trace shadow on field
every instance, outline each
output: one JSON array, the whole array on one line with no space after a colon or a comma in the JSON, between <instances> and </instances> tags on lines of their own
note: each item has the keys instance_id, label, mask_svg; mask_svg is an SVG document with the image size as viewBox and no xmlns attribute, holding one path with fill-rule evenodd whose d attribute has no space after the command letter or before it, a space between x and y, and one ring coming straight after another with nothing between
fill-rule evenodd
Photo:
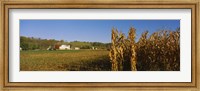
<instances>
[{"instance_id":1,"label":"shadow on field","mask_svg":"<svg viewBox=\"0 0 200 91\"><path fill-rule=\"evenodd\" d=\"M60 67L59 65L59 69L64 69L66 71L111 71L111 65L110 61L109 56L104 56L91 60L84 60L74 63L66 64L62 64Z\"/></svg>"}]
</instances>

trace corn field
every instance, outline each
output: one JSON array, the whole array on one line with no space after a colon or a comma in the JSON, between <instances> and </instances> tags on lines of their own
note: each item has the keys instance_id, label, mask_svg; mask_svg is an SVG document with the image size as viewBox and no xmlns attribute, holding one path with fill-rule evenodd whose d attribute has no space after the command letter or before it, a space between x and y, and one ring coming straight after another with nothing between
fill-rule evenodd
<instances>
[{"instance_id":1,"label":"corn field","mask_svg":"<svg viewBox=\"0 0 200 91\"><path fill-rule=\"evenodd\" d=\"M180 69L180 28L175 31L170 31L164 30L156 32L152 33L154 34L149 35L148 31L143 32L141 36L137 42L135 41L136 39L136 29L132 27L131 27L129 31L127 38L124 33L120 32L118 32L118 30L114 28L112 30L112 38L111 48L109 54L109 56L111 61L112 67L111 69L114 71L179 71Z\"/></svg>"}]
</instances>

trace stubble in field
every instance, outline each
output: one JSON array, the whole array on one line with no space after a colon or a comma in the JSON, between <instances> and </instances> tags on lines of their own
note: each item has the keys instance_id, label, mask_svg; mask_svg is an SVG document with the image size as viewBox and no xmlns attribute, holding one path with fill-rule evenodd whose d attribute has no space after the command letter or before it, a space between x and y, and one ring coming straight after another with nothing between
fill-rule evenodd
<instances>
[{"instance_id":1,"label":"stubble in field","mask_svg":"<svg viewBox=\"0 0 200 91\"><path fill-rule=\"evenodd\" d=\"M105 50L65 50L61 51L20 51L20 70L23 71L107 71L111 70L111 66L108 54L109 51Z\"/></svg>"}]
</instances>

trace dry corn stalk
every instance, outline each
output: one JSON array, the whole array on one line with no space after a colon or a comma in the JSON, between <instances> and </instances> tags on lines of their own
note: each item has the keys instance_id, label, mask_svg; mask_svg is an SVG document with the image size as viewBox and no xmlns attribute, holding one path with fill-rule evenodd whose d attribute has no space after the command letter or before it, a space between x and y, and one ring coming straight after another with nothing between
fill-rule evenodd
<instances>
[{"instance_id":1,"label":"dry corn stalk","mask_svg":"<svg viewBox=\"0 0 200 91\"><path fill-rule=\"evenodd\" d=\"M115 46L116 45L117 33L113 27L112 32L112 36L111 34L112 38L112 44L109 55L110 57L111 62L112 66L112 70L114 71L118 71L118 67L117 56L117 50Z\"/></svg>"},{"instance_id":2,"label":"dry corn stalk","mask_svg":"<svg viewBox=\"0 0 200 91\"><path fill-rule=\"evenodd\" d=\"M175 31L166 31L166 30L155 32L149 36L147 31L143 33L138 42L137 43L135 42L136 34L136 29L132 27L131 27L129 31L129 34L127 38L124 37L126 36L122 33L118 33L118 31L117 30L113 28L112 31L112 44L111 49L109 55L111 60L112 66L112 70L117 71L126 70L130 70L134 71L138 70L143 71L150 71L148 70L157 71L172 71L176 70L176 71L180 70L180 28Z\"/></svg>"},{"instance_id":3,"label":"dry corn stalk","mask_svg":"<svg viewBox=\"0 0 200 91\"><path fill-rule=\"evenodd\" d=\"M136 48L135 41L136 33L136 29L132 27L131 26L129 33L128 38L130 42L130 56L131 70L133 71L137 71L136 65L137 61L136 56Z\"/></svg>"},{"instance_id":4,"label":"dry corn stalk","mask_svg":"<svg viewBox=\"0 0 200 91\"><path fill-rule=\"evenodd\" d=\"M137 70L146 71L150 71L148 70L155 71L171 71L176 70L176 71L180 70L180 47L179 42L180 44L179 36L180 38L180 34L179 30L175 31L168 31L165 30L161 31L155 32L149 37L147 37L148 32L144 32L137 43L137 59L141 61L137 62L137 68L140 68Z\"/></svg>"},{"instance_id":5,"label":"dry corn stalk","mask_svg":"<svg viewBox=\"0 0 200 91\"><path fill-rule=\"evenodd\" d=\"M119 71L117 70L121 71L124 70L124 63L126 59L126 62L130 62L130 70L135 71L137 70L136 65L136 54L135 49L136 51L135 38L136 34L135 33L135 29L131 27L130 30L129 35L127 39L125 39L125 35L121 32L119 34L117 30L113 28L112 31L112 44L111 49L109 55L111 60L112 66L112 70L115 71ZM127 41L128 39L128 43ZM127 57L124 57L125 56Z\"/></svg>"},{"instance_id":6,"label":"dry corn stalk","mask_svg":"<svg viewBox=\"0 0 200 91\"><path fill-rule=\"evenodd\" d=\"M111 49L109 55L109 56L111 60L112 66L112 70L115 71L122 71L123 69L124 52L124 46L125 46L123 42L124 42L124 38L125 38L124 34L122 32L118 33L118 30L113 28L112 31L112 44Z\"/></svg>"},{"instance_id":7,"label":"dry corn stalk","mask_svg":"<svg viewBox=\"0 0 200 91\"><path fill-rule=\"evenodd\" d=\"M120 34L117 36L119 37L117 47L117 55L118 53L117 58L119 60L117 60L119 64L118 65L120 71L124 70L123 69L123 63L124 65L123 61L124 63L124 39L125 37L123 33L121 31ZM116 29L116 31L117 31L117 30Z\"/></svg>"}]
</instances>

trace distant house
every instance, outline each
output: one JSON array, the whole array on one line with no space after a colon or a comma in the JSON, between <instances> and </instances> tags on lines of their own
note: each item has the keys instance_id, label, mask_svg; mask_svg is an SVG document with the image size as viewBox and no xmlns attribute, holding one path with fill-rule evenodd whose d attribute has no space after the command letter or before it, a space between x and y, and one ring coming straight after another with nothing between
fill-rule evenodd
<instances>
[{"instance_id":1,"label":"distant house","mask_svg":"<svg viewBox=\"0 0 200 91\"><path fill-rule=\"evenodd\" d=\"M80 48L78 47L73 48L76 50L80 50Z\"/></svg>"},{"instance_id":2,"label":"distant house","mask_svg":"<svg viewBox=\"0 0 200 91\"><path fill-rule=\"evenodd\" d=\"M92 50L97 50L97 48L96 47L92 47Z\"/></svg>"},{"instance_id":3,"label":"distant house","mask_svg":"<svg viewBox=\"0 0 200 91\"><path fill-rule=\"evenodd\" d=\"M61 45L60 47L59 45L59 50L69 50L70 49L70 45Z\"/></svg>"},{"instance_id":4,"label":"distant house","mask_svg":"<svg viewBox=\"0 0 200 91\"><path fill-rule=\"evenodd\" d=\"M50 46L46 49L49 50L70 50L71 48L71 46L70 45L66 45L62 44L63 45L58 44L54 44L56 45Z\"/></svg>"},{"instance_id":5,"label":"distant house","mask_svg":"<svg viewBox=\"0 0 200 91\"><path fill-rule=\"evenodd\" d=\"M49 50L53 50L55 49L51 46L50 46L46 49Z\"/></svg>"}]
</instances>

